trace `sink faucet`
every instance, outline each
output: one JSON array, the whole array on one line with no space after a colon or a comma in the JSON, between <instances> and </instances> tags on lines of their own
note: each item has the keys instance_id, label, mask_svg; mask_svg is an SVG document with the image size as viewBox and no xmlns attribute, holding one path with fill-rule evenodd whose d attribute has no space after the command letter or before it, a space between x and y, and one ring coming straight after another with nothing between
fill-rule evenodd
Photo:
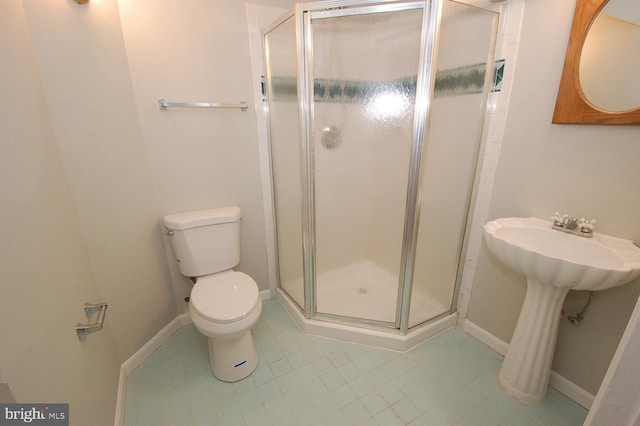
<instances>
[{"instance_id":1,"label":"sink faucet","mask_svg":"<svg viewBox=\"0 0 640 426\"><path fill-rule=\"evenodd\" d=\"M567 217L563 219L563 224L564 228L565 228L572 231L577 229L578 227L578 220L575 218L569 218Z\"/></svg>"},{"instance_id":2,"label":"sink faucet","mask_svg":"<svg viewBox=\"0 0 640 426\"><path fill-rule=\"evenodd\" d=\"M553 222L552 228L561 231L589 238L593 236L593 230L596 220L586 220L582 217L580 220L571 217L567 214L561 215L558 211L550 218Z\"/></svg>"}]
</instances>

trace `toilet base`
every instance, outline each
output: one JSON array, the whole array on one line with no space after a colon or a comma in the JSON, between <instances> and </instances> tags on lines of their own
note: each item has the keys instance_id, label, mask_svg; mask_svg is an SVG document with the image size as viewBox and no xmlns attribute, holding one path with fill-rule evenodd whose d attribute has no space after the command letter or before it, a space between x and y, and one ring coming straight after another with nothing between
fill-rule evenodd
<instances>
[{"instance_id":1,"label":"toilet base","mask_svg":"<svg viewBox=\"0 0 640 426\"><path fill-rule=\"evenodd\" d=\"M210 364L213 373L219 380L227 382L234 382L243 379L251 374L257 366L258 362L258 356L254 346L252 332L248 330L238 337L230 339L218 339L209 337L208 341Z\"/></svg>"}]
</instances>

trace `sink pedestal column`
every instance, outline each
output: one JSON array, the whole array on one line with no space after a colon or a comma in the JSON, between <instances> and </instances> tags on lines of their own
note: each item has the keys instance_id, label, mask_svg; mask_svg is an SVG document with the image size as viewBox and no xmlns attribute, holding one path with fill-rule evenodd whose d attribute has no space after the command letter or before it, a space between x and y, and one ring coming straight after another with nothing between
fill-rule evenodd
<instances>
[{"instance_id":1,"label":"sink pedestal column","mask_svg":"<svg viewBox=\"0 0 640 426\"><path fill-rule=\"evenodd\" d=\"M537 404L543 401L546 395L563 303L569 289L556 287L548 284L541 284L529 278L527 282L527 289L522 309L498 378L500 384L506 393L524 402L531 404Z\"/></svg>"}]
</instances>

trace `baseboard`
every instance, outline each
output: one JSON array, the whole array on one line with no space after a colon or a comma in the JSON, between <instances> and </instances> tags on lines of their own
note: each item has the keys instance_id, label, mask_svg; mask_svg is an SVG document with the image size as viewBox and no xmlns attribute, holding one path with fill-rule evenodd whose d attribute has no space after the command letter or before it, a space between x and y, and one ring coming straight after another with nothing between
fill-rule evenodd
<instances>
[{"instance_id":1,"label":"baseboard","mask_svg":"<svg viewBox=\"0 0 640 426\"><path fill-rule=\"evenodd\" d=\"M174 319L147 342L141 348L122 364L122 366L125 370L125 374L128 375L132 373L138 366L142 364L147 357L160 347L160 345L176 332L184 325L191 323L191 320L188 314L181 314Z\"/></svg>"},{"instance_id":2,"label":"baseboard","mask_svg":"<svg viewBox=\"0 0 640 426\"><path fill-rule=\"evenodd\" d=\"M554 388L585 408L590 409L593 404L595 397L593 394L580 387L554 371L551 371L549 384Z\"/></svg>"},{"instance_id":3,"label":"baseboard","mask_svg":"<svg viewBox=\"0 0 640 426\"><path fill-rule=\"evenodd\" d=\"M263 290L259 292L259 295L262 301L267 300L272 298L272 293L270 289L266 289L268 290Z\"/></svg>"},{"instance_id":4,"label":"baseboard","mask_svg":"<svg viewBox=\"0 0 640 426\"><path fill-rule=\"evenodd\" d=\"M191 319L188 313L179 315L153 337L127 360L122 363L120 371L117 397L115 415L115 426L122 426L124 423L124 411L126 396L126 385L127 377L140 365L171 336L183 326L192 323ZM263 290L259 293L261 300L266 300L271 298L271 290Z\"/></svg>"},{"instance_id":5,"label":"baseboard","mask_svg":"<svg viewBox=\"0 0 640 426\"><path fill-rule=\"evenodd\" d=\"M589 409L593 403L595 396L589 392L557 373L552 371L550 376L549 385L587 409ZM465 320L462 327L464 331L500 354L504 356L508 348L508 344L477 325L468 320Z\"/></svg>"},{"instance_id":6,"label":"baseboard","mask_svg":"<svg viewBox=\"0 0 640 426\"><path fill-rule=\"evenodd\" d=\"M486 345L498 353L503 356L506 354L508 348L508 344L482 328L473 323L468 320L465 320L462 325L462 329L467 333Z\"/></svg>"},{"instance_id":7,"label":"baseboard","mask_svg":"<svg viewBox=\"0 0 640 426\"><path fill-rule=\"evenodd\" d=\"M171 336L183 326L192 322L188 314L181 314L172 321L155 335L144 345L122 364L120 371L114 423L116 426L120 426L124 424L124 411L126 396L126 385L127 377L140 365Z\"/></svg>"}]
</instances>

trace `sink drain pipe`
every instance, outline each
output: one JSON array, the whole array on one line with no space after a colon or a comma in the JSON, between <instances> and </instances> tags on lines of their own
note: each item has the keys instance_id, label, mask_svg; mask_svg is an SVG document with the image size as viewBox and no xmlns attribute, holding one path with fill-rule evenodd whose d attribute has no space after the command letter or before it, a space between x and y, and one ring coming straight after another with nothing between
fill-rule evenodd
<instances>
[{"instance_id":1,"label":"sink drain pipe","mask_svg":"<svg viewBox=\"0 0 640 426\"><path fill-rule=\"evenodd\" d=\"M578 312L573 316L568 316L567 318L572 324L576 325L580 325L581 321L584 319L584 315L590 305L592 300L593 292L589 290L589 296L587 301L581 310Z\"/></svg>"}]
</instances>

